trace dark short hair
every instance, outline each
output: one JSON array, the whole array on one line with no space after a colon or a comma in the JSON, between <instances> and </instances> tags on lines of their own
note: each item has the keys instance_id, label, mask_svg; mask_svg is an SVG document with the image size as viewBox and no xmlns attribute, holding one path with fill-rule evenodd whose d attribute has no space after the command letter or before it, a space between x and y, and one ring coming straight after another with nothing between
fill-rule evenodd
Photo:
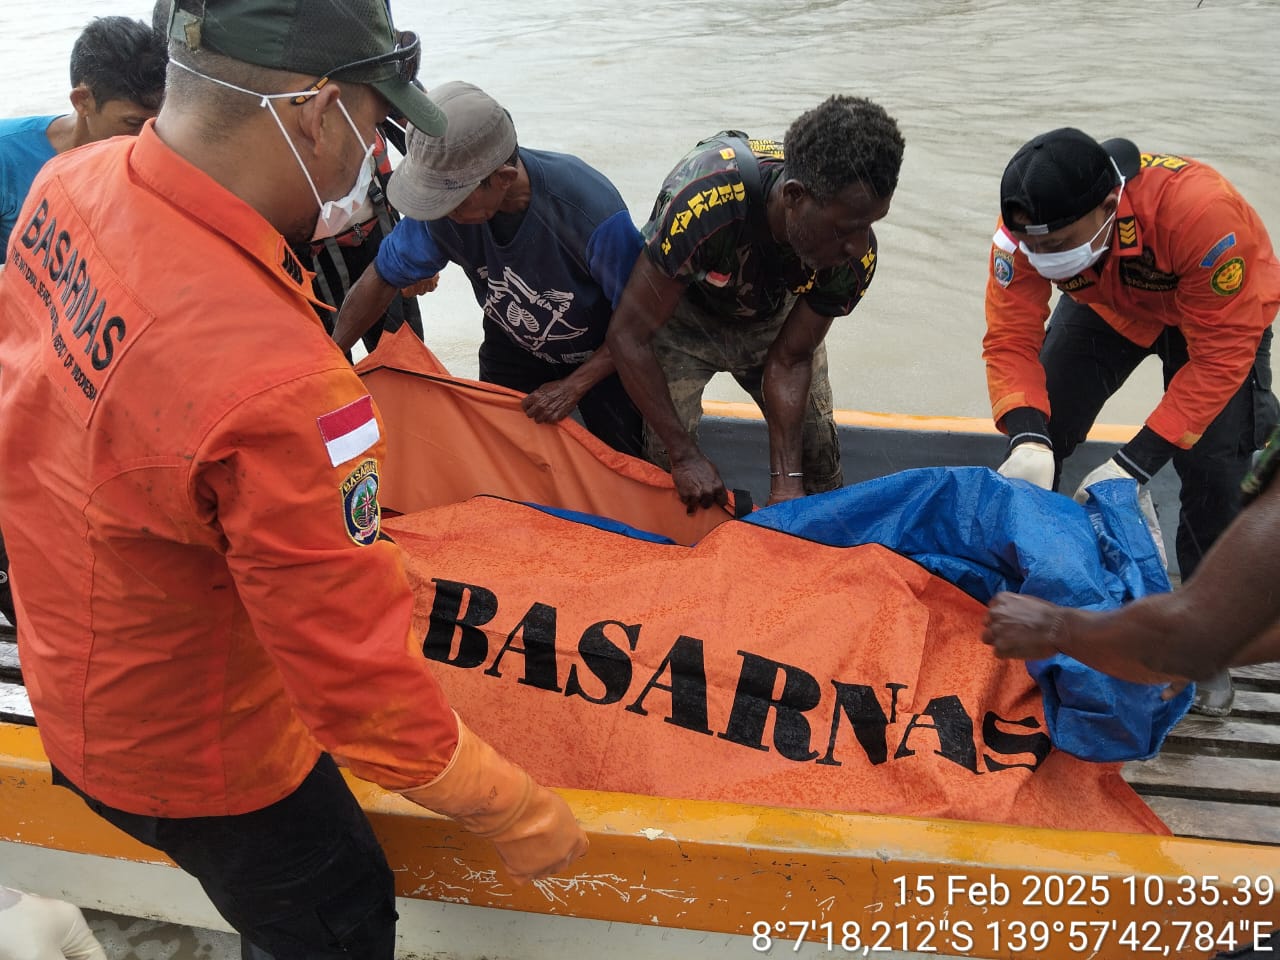
<instances>
[{"instance_id":1,"label":"dark short hair","mask_svg":"<svg viewBox=\"0 0 1280 960\"><path fill-rule=\"evenodd\" d=\"M791 125L784 138L784 176L802 183L818 202L827 202L853 183L864 183L877 197L887 198L896 190L905 143L895 121L879 106L868 99L835 94L817 107L804 113Z\"/></svg>"},{"instance_id":2,"label":"dark short hair","mask_svg":"<svg viewBox=\"0 0 1280 960\"><path fill-rule=\"evenodd\" d=\"M85 27L73 47L70 64L71 87L86 86L92 94L98 107L112 100L129 100L150 108L158 108L163 98L167 56L167 41L146 22L121 16L97 17Z\"/></svg>"}]
</instances>

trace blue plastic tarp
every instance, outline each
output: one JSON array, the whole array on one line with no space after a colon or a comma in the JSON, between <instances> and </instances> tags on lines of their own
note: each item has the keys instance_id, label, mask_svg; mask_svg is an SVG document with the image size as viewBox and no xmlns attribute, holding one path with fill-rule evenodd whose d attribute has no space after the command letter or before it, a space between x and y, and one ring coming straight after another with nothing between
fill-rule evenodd
<instances>
[{"instance_id":1,"label":"blue plastic tarp","mask_svg":"<svg viewBox=\"0 0 1280 960\"><path fill-rule=\"evenodd\" d=\"M1097 610L1113 608L1134 599L1171 589L1163 561L1138 509L1136 482L1115 479L1093 485L1088 506L1021 481L1010 481L983 467L954 467L910 470L827 493L765 507L744 520L835 547L876 543L912 559L984 603L1001 590L1024 593L1062 605ZM1169 701L1161 700L1161 687L1132 683L1108 676L1063 655L1028 663L1028 670L1041 688L1050 736L1057 748L1092 762L1146 759L1157 753L1168 732L1184 716L1195 694L1191 686Z\"/></svg>"}]
</instances>

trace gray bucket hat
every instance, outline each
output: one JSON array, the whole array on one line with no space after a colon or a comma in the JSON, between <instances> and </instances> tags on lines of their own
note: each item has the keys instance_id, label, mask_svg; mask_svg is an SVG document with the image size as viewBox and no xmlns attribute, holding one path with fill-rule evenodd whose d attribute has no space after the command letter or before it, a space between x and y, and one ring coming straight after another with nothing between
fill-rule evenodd
<instances>
[{"instance_id":1,"label":"gray bucket hat","mask_svg":"<svg viewBox=\"0 0 1280 960\"><path fill-rule=\"evenodd\" d=\"M464 201L480 182L498 170L515 152L517 145L516 132L509 113L498 103L477 87L469 83L454 81L433 88L430 96L446 117L447 127L443 135L435 136L416 128L410 128L406 156L391 177L387 192L391 204L403 215L416 220L428 221L442 218Z\"/></svg>"}]
</instances>

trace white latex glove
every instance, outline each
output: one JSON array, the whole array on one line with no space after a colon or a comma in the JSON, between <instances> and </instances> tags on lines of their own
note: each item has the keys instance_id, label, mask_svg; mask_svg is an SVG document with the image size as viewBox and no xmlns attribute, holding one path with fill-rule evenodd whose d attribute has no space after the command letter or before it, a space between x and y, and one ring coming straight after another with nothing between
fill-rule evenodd
<instances>
[{"instance_id":1,"label":"white latex glove","mask_svg":"<svg viewBox=\"0 0 1280 960\"><path fill-rule=\"evenodd\" d=\"M1089 499L1088 488L1093 484L1104 480L1121 479L1129 481L1137 485L1137 500L1140 511L1156 546L1163 565L1167 568L1167 558L1160 523L1149 490L1143 485L1139 485L1136 479L1113 459L1109 459L1084 477L1073 498L1077 502L1083 504Z\"/></svg>"},{"instance_id":2,"label":"white latex glove","mask_svg":"<svg viewBox=\"0 0 1280 960\"><path fill-rule=\"evenodd\" d=\"M1084 477L1074 495L1073 499L1078 503L1083 504L1087 503L1089 496L1087 490L1092 484L1105 480L1116 479L1124 479L1137 483L1136 478L1122 467L1113 459L1109 459L1091 471Z\"/></svg>"},{"instance_id":3,"label":"white latex glove","mask_svg":"<svg viewBox=\"0 0 1280 960\"><path fill-rule=\"evenodd\" d=\"M1012 479L1021 479L1047 490L1052 489L1055 470L1055 463L1052 449L1047 445L1035 442L1024 442L1013 448L1006 459L997 470L1000 475Z\"/></svg>"},{"instance_id":4,"label":"white latex glove","mask_svg":"<svg viewBox=\"0 0 1280 960\"><path fill-rule=\"evenodd\" d=\"M0 887L0 960L106 960L105 952L89 929L79 908L65 901L50 899Z\"/></svg>"},{"instance_id":5,"label":"white latex glove","mask_svg":"<svg viewBox=\"0 0 1280 960\"><path fill-rule=\"evenodd\" d=\"M1138 503L1149 531L1154 541L1162 564L1167 570L1168 566L1167 555L1160 523L1150 492L1145 486L1139 486Z\"/></svg>"}]
</instances>

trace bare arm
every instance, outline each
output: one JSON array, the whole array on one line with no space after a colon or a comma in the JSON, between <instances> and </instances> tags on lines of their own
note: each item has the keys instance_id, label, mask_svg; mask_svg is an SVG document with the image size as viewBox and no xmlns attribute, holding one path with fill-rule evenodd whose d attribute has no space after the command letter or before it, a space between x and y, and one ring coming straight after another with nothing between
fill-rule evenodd
<instances>
[{"instance_id":1,"label":"bare arm","mask_svg":"<svg viewBox=\"0 0 1280 960\"><path fill-rule=\"evenodd\" d=\"M1256 637L1234 655L1231 662L1230 666L1243 666L1280 661L1280 622L1275 622L1262 633Z\"/></svg>"},{"instance_id":2,"label":"bare arm","mask_svg":"<svg viewBox=\"0 0 1280 960\"><path fill-rule=\"evenodd\" d=\"M1150 677L1206 678L1229 666L1280 659L1280 555L1275 538L1280 529L1280 483L1272 483L1232 524L1211 549L1186 584L1173 593L1147 597L1119 609L1102 613L1063 609L1030 597L1001 593L992 602L983 639L1002 657L1035 658L1059 651L1113 675L1142 682L1158 682Z\"/></svg>"},{"instance_id":3,"label":"bare arm","mask_svg":"<svg viewBox=\"0 0 1280 960\"><path fill-rule=\"evenodd\" d=\"M727 503L727 492L715 466L701 452L679 419L670 396L669 387L652 347L653 336L669 320L685 290L685 285L664 275L644 254L637 260L611 321L606 342L625 388L644 418L666 447L677 491L689 510Z\"/></svg>"},{"instance_id":4,"label":"bare arm","mask_svg":"<svg viewBox=\"0 0 1280 960\"><path fill-rule=\"evenodd\" d=\"M543 384L524 398L522 406L527 415L537 423L556 422L564 418L578 405L585 393L616 370L611 351L606 343L594 351L588 360L564 378Z\"/></svg>"},{"instance_id":5,"label":"bare arm","mask_svg":"<svg viewBox=\"0 0 1280 960\"><path fill-rule=\"evenodd\" d=\"M400 294L407 299L423 295L427 293L433 292L438 288L440 275L436 274L402 288Z\"/></svg>"},{"instance_id":6,"label":"bare arm","mask_svg":"<svg viewBox=\"0 0 1280 960\"><path fill-rule=\"evenodd\" d=\"M818 314L802 300L797 299L767 354L763 371L762 388L766 406L765 412L770 444L771 503L803 496L802 457L803 420L810 390L814 352L822 342L833 319Z\"/></svg>"},{"instance_id":7,"label":"bare arm","mask_svg":"<svg viewBox=\"0 0 1280 960\"><path fill-rule=\"evenodd\" d=\"M377 272L374 265L370 264L349 291L342 304L335 326L332 339L344 350L349 350L361 337L384 313L396 295L397 288L386 282Z\"/></svg>"}]
</instances>

